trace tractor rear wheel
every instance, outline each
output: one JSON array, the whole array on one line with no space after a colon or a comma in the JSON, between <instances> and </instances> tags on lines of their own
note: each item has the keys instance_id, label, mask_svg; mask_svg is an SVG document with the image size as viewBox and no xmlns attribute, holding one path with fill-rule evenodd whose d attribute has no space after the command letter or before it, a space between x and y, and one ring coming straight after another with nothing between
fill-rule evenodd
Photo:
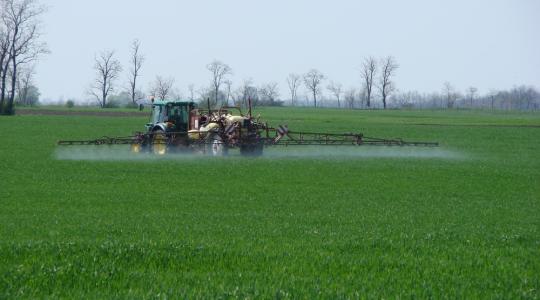
<instances>
[{"instance_id":1,"label":"tractor rear wheel","mask_svg":"<svg viewBox=\"0 0 540 300\"><path fill-rule=\"evenodd\" d=\"M167 152L167 137L164 131L162 130L157 130L152 133L152 152L157 155L165 155Z\"/></svg>"},{"instance_id":2,"label":"tractor rear wheel","mask_svg":"<svg viewBox=\"0 0 540 300\"><path fill-rule=\"evenodd\" d=\"M211 156L223 156L227 155L228 151L228 149L223 140L217 133L213 133L208 135L206 139L206 153Z\"/></svg>"},{"instance_id":3,"label":"tractor rear wheel","mask_svg":"<svg viewBox=\"0 0 540 300\"><path fill-rule=\"evenodd\" d=\"M261 156L263 153L264 146L262 142L257 141L252 143L246 144L240 146L240 151L241 155L246 156L252 156L256 157L257 156Z\"/></svg>"}]
</instances>

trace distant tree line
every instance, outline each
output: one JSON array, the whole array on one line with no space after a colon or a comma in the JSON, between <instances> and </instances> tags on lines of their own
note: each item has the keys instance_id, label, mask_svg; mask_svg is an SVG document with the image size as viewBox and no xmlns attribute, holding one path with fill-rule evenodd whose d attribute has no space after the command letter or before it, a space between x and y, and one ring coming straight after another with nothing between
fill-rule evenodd
<instances>
[{"instance_id":1,"label":"distant tree line","mask_svg":"<svg viewBox=\"0 0 540 300\"><path fill-rule=\"evenodd\" d=\"M329 79L317 69L312 69L303 74L291 73L284 79L288 89L288 95L282 98L278 82L271 82L255 85L251 78L242 80L235 88L231 79L233 71L229 65L218 60L211 61L206 67L210 74L209 84L197 89L194 84L188 84L188 97L184 97L175 86L175 78L157 75L147 90L149 96L159 99L171 99L175 100L186 99L197 102L204 106L209 104L214 107L232 105L246 107L249 101L256 106L281 106L285 105L296 106L331 107L354 109L387 108L397 109L416 108L435 108L442 109L465 108L514 109L531 110L539 108L539 92L533 87L519 86L507 91L492 91L484 95L480 95L477 88L471 87L461 93L448 82L443 83L440 92L422 94L415 91L403 92L398 90L394 81L395 74L399 66L391 55L379 59L368 57L363 60L360 70L358 88L352 87L345 89L341 83ZM96 78L89 92L102 107L116 106L120 103L134 105L145 101L145 95L137 84L144 58L140 51L140 42L136 40L132 43L128 81L128 88L116 94L112 94L115 89L115 82L122 70L120 62L114 58L114 51L105 51L95 57ZM305 94L300 93L303 86ZM323 94L326 87L327 94Z\"/></svg>"},{"instance_id":2,"label":"distant tree line","mask_svg":"<svg viewBox=\"0 0 540 300\"><path fill-rule=\"evenodd\" d=\"M0 0L0 114L13 114L15 102L21 105L34 105L39 99L39 90L35 85L33 80L34 72L34 64L41 55L48 52L46 44L41 41L40 18L45 11L44 7L40 5L37 0Z\"/></svg>"},{"instance_id":3,"label":"distant tree line","mask_svg":"<svg viewBox=\"0 0 540 300\"><path fill-rule=\"evenodd\" d=\"M463 92L456 90L450 83L445 82L440 92L424 93L420 93L416 91L400 92L395 93L391 98L391 108L438 109L466 108L473 109L510 110L536 110L540 109L540 93L535 87L522 85L514 87L508 90L492 90L485 94L478 94L476 87L469 87Z\"/></svg>"},{"instance_id":4,"label":"distant tree line","mask_svg":"<svg viewBox=\"0 0 540 300\"><path fill-rule=\"evenodd\" d=\"M355 89L344 90L342 83L331 81L325 86L333 99L324 99L323 91L327 77L317 69L312 69L303 74L292 73L285 79L289 92L289 101L283 100L278 83L274 81L256 85L251 78L244 79L234 89L231 77L233 71L230 66L220 60L213 60L205 67L211 73L209 84L196 89L194 84L188 84L189 99L205 105L218 106L227 106L231 105L245 107L250 102L255 106L308 105L306 101L311 101L314 107L328 106L335 100L338 107L357 108L358 94ZM147 90L147 94L143 93L138 84L137 80L141 73L142 65L145 59L140 50L140 42L136 39L131 46L132 51L130 61L129 80L128 89L117 89L117 80L123 70L119 60L115 58L115 52L107 49L94 57L94 70L97 75L87 91L101 107L112 107L122 104L136 105L142 102L146 102L147 98L180 100L184 97L175 86L175 78L157 75ZM365 60L362 72L362 82L366 97L366 107L370 108L375 94L374 89L379 90L384 109L387 107L387 100L395 90L393 79L398 66L393 57L389 56L377 61L372 57ZM300 103L299 89L303 86L309 95L304 103Z\"/></svg>"}]
</instances>

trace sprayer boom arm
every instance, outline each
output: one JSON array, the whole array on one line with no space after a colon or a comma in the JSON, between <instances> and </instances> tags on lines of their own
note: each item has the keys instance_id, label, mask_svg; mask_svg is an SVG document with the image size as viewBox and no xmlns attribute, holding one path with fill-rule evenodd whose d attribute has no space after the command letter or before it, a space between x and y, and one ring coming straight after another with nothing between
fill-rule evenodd
<instances>
[{"instance_id":1,"label":"sprayer boom arm","mask_svg":"<svg viewBox=\"0 0 540 300\"><path fill-rule=\"evenodd\" d=\"M104 137L99 139L87 140L64 140L58 141L57 145L62 145L66 146L73 145L111 145L118 144L125 145L137 143L136 136L131 136L129 137Z\"/></svg>"},{"instance_id":2,"label":"sprayer boom arm","mask_svg":"<svg viewBox=\"0 0 540 300\"><path fill-rule=\"evenodd\" d=\"M346 133L342 134L330 133L301 132L289 131L287 127L280 126L278 129L271 128L277 133L275 138L266 140L266 144L275 145L283 145L287 146L300 145L369 145L398 146L422 146L435 147L439 145L437 142L417 142L405 141L401 139L387 139L371 137L367 137L360 133Z\"/></svg>"}]
</instances>

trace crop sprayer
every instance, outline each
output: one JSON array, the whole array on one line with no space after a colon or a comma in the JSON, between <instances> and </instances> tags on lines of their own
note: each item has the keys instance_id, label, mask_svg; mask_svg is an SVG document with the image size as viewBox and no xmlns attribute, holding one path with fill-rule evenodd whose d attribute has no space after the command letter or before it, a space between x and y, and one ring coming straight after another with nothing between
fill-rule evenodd
<instances>
[{"instance_id":1,"label":"crop sprayer","mask_svg":"<svg viewBox=\"0 0 540 300\"><path fill-rule=\"evenodd\" d=\"M350 146L375 145L390 146L421 146L434 147L438 146L438 142L413 142L400 139L389 139L364 136L362 133L334 133L300 132L291 130L285 125L272 127L260 120L260 116L253 117L250 100L247 114L243 114L239 107L223 107L216 110L199 108L196 103L188 101L157 101L152 101L151 122L147 123L145 132L138 132L131 136L119 137L105 137L89 140L59 140L58 145L66 146L81 145L131 145L131 151L137 153L144 152L162 155L169 153L184 152L201 153L213 156L222 156L227 154L230 149L239 149L242 155L251 156L261 156L265 147L274 146L303 146L307 145Z\"/></svg>"}]
</instances>

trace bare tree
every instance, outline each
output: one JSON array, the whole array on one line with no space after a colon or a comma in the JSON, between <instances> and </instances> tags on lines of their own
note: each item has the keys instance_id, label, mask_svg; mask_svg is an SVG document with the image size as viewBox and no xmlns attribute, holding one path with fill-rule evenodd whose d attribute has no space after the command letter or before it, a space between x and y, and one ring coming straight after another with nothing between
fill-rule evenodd
<instances>
[{"instance_id":1,"label":"bare tree","mask_svg":"<svg viewBox=\"0 0 540 300\"><path fill-rule=\"evenodd\" d=\"M467 92L470 103L470 106L472 109L473 105L474 99L477 92L478 91L476 87L472 87L472 86L467 89Z\"/></svg>"},{"instance_id":2,"label":"bare tree","mask_svg":"<svg viewBox=\"0 0 540 300\"><path fill-rule=\"evenodd\" d=\"M7 1L0 0L0 65L0 114L3 110L6 92L6 86L8 71L10 60L9 54L11 39L11 30L7 26L6 21Z\"/></svg>"},{"instance_id":3,"label":"bare tree","mask_svg":"<svg viewBox=\"0 0 540 300\"><path fill-rule=\"evenodd\" d=\"M391 93L394 89L394 83L392 82L392 78L395 72L399 66L397 64L392 56L388 56L383 58L381 62L381 74L380 78L379 87L381 93L383 104L385 110L387 106L387 98Z\"/></svg>"},{"instance_id":4,"label":"bare tree","mask_svg":"<svg viewBox=\"0 0 540 300\"><path fill-rule=\"evenodd\" d=\"M212 74L212 85L214 89L214 98L216 104L218 100L219 89L222 83L226 76L232 74L232 69L226 64L220 61L216 60L214 60L209 65L208 63L207 68Z\"/></svg>"},{"instance_id":5,"label":"bare tree","mask_svg":"<svg viewBox=\"0 0 540 300\"><path fill-rule=\"evenodd\" d=\"M369 57L364 60L361 71L361 75L363 80L363 87L366 92L366 105L368 108L371 106L371 102L372 90L377 67L376 59L373 57Z\"/></svg>"},{"instance_id":6,"label":"bare tree","mask_svg":"<svg viewBox=\"0 0 540 300\"><path fill-rule=\"evenodd\" d=\"M446 107L449 108L453 108L453 107L458 96L457 93L454 88L449 82L445 82L443 85L443 93L446 100Z\"/></svg>"},{"instance_id":7,"label":"bare tree","mask_svg":"<svg viewBox=\"0 0 540 300\"><path fill-rule=\"evenodd\" d=\"M263 101L263 104L266 105L273 106L279 96L278 85L276 82L270 82L272 83L265 84L260 87L258 91L260 96L259 100Z\"/></svg>"},{"instance_id":8,"label":"bare tree","mask_svg":"<svg viewBox=\"0 0 540 300\"><path fill-rule=\"evenodd\" d=\"M228 106L229 104L229 100L231 99L231 95L232 81L228 79L224 81L225 86L226 84L227 89L225 102L225 106Z\"/></svg>"},{"instance_id":9,"label":"bare tree","mask_svg":"<svg viewBox=\"0 0 540 300\"><path fill-rule=\"evenodd\" d=\"M498 93L496 90L492 89L491 88L488 95L490 103L490 109L493 110L494 110L494 106L496 98L496 96Z\"/></svg>"},{"instance_id":10,"label":"bare tree","mask_svg":"<svg viewBox=\"0 0 540 300\"><path fill-rule=\"evenodd\" d=\"M167 95L168 98L173 99L176 101L181 101L181 100L183 97L182 93L180 89L176 87L171 87Z\"/></svg>"},{"instance_id":11,"label":"bare tree","mask_svg":"<svg viewBox=\"0 0 540 300\"><path fill-rule=\"evenodd\" d=\"M530 109L535 107L535 98L538 98L538 94L534 88L530 86L521 85L516 87L515 87L510 90L510 96L511 100L514 104L514 107L518 109Z\"/></svg>"},{"instance_id":12,"label":"bare tree","mask_svg":"<svg viewBox=\"0 0 540 300\"><path fill-rule=\"evenodd\" d=\"M131 59L130 63L131 65L130 72L130 76L129 80L130 88L129 92L132 103L136 105L137 98L141 96L137 89L137 79L140 75L140 70L145 59L145 58L140 52L140 41L136 39L133 42L131 48L132 52L131 53Z\"/></svg>"},{"instance_id":13,"label":"bare tree","mask_svg":"<svg viewBox=\"0 0 540 300\"><path fill-rule=\"evenodd\" d=\"M95 63L94 68L96 72L96 78L94 82L90 87L89 94L93 95L96 99L102 108L106 107L107 103L107 99L110 93L114 91L114 87L115 81L118 77L122 69L119 61L114 58L114 51L105 51L95 57Z\"/></svg>"},{"instance_id":14,"label":"bare tree","mask_svg":"<svg viewBox=\"0 0 540 300\"><path fill-rule=\"evenodd\" d=\"M257 88L253 86L253 82L250 78L248 79L244 79L242 85L235 92L233 97L236 106L246 106L248 101L248 100L252 100L252 104L256 104L258 100L258 92Z\"/></svg>"},{"instance_id":15,"label":"bare tree","mask_svg":"<svg viewBox=\"0 0 540 300\"><path fill-rule=\"evenodd\" d=\"M416 91L408 91L404 92L397 92L393 95L390 98L390 102L393 103L394 107L403 108L411 108L415 106L418 102L418 101L422 96Z\"/></svg>"},{"instance_id":16,"label":"bare tree","mask_svg":"<svg viewBox=\"0 0 540 300\"><path fill-rule=\"evenodd\" d=\"M360 101L359 106L360 108L364 108L368 106L366 105L367 99L367 92L365 88L365 86L358 91L358 100Z\"/></svg>"},{"instance_id":17,"label":"bare tree","mask_svg":"<svg viewBox=\"0 0 540 300\"><path fill-rule=\"evenodd\" d=\"M301 79L300 75L292 73L290 74L289 74L287 78L287 82L289 89L291 97L291 106L295 106L297 98L297 91L301 83L300 79Z\"/></svg>"},{"instance_id":18,"label":"bare tree","mask_svg":"<svg viewBox=\"0 0 540 300\"><path fill-rule=\"evenodd\" d=\"M188 85L188 89L190 96L190 100L193 101L194 101L195 86L194 84L190 84Z\"/></svg>"},{"instance_id":19,"label":"bare tree","mask_svg":"<svg viewBox=\"0 0 540 300\"><path fill-rule=\"evenodd\" d=\"M204 87L204 86L199 88L195 91L198 95L198 98L200 102L204 102L206 105L207 95L212 94L213 94L213 88L211 87L212 88Z\"/></svg>"},{"instance_id":20,"label":"bare tree","mask_svg":"<svg viewBox=\"0 0 540 300\"><path fill-rule=\"evenodd\" d=\"M320 85L321 83L325 78L325 77L322 73L315 69L313 69L304 75L304 83L305 85L309 90L312 94L314 103L314 106L317 107L317 96L321 93L320 89Z\"/></svg>"},{"instance_id":21,"label":"bare tree","mask_svg":"<svg viewBox=\"0 0 540 300\"><path fill-rule=\"evenodd\" d=\"M164 100L171 94L174 83L174 78L171 77L167 78L157 75L152 87L151 88L151 93L156 97L161 100Z\"/></svg>"},{"instance_id":22,"label":"bare tree","mask_svg":"<svg viewBox=\"0 0 540 300\"><path fill-rule=\"evenodd\" d=\"M40 5L37 0L2 0L0 3L0 16L2 25L0 27L0 43L0 58L2 61L0 69L1 76L0 107L0 112L4 112L9 114L13 112L13 104L15 99L18 69L21 65L33 62L41 55L48 52L46 44L40 41L41 33L39 29L41 28L39 18L45 11L44 7ZM7 105L5 108L4 106L6 98L8 74L11 74L10 87Z\"/></svg>"},{"instance_id":23,"label":"bare tree","mask_svg":"<svg viewBox=\"0 0 540 300\"><path fill-rule=\"evenodd\" d=\"M17 77L17 102L23 105L30 105L35 104L28 101L28 96L29 90L33 84L33 78L35 71L34 66L32 65L27 68L20 68L19 73Z\"/></svg>"},{"instance_id":24,"label":"bare tree","mask_svg":"<svg viewBox=\"0 0 540 300\"><path fill-rule=\"evenodd\" d=\"M351 88L345 92L345 100L347 104L347 106L351 109L355 108L354 107L355 100L356 96L356 90L353 88Z\"/></svg>"},{"instance_id":25,"label":"bare tree","mask_svg":"<svg viewBox=\"0 0 540 300\"><path fill-rule=\"evenodd\" d=\"M340 104L341 94L343 93L342 88L343 90L342 84L331 81L327 88L337 100L338 108L340 108Z\"/></svg>"},{"instance_id":26,"label":"bare tree","mask_svg":"<svg viewBox=\"0 0 540 300\"><path fill-rule=\"evenodd\" d=\"M244 106L248 106L248 102L250 99L254 105L258 102L258 92L257 88L253 85L253 80L250 78L244 80L243 85L241 88L242 90L242 99Z\"/></svg>"}]
</instances>

